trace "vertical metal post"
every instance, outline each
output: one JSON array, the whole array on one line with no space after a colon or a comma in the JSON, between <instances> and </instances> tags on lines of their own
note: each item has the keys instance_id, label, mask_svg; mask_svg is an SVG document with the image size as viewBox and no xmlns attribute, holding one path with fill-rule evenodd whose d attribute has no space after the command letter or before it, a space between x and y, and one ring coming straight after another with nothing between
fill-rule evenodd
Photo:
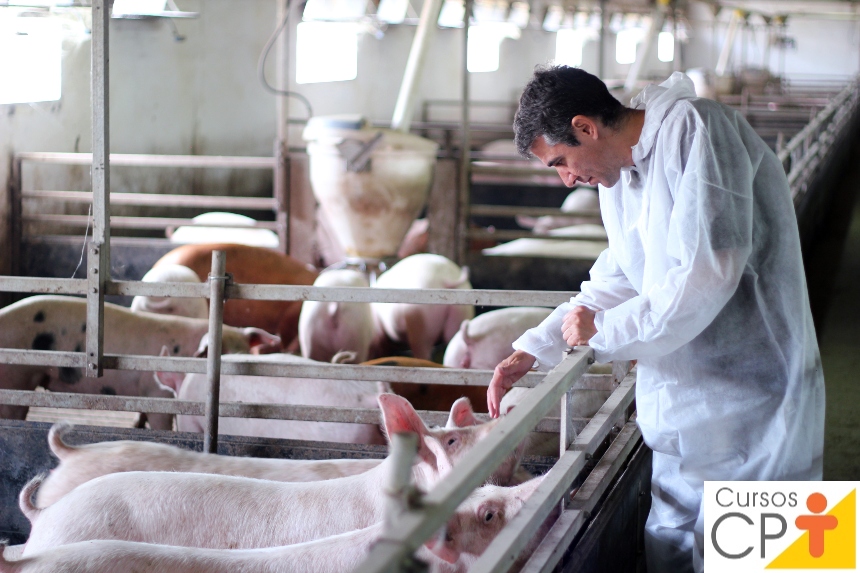
<instances>
[{"instance_id":1,"label":"vertical metal post","mask_svg":"<svg viewBox=\"0 0 860 573\"><path fill-rule=\"evenodd\" d=\"M214 250L212 254L212 261L211 272L209 276L210 290L210 305L207 362L207 378L209 385L205 410L206 426L204 437L204 453L217 453L218 424L220 397L220 378L223 314L225 286L228 277L225 275L226 259L225 251Z\"/></svg>"},{"instance_id":2,"label":"vertical metal post","mask_svg":"<svg viewBox=\"0 0 860 573\"><path fill-rule=\"evenodd\" d=\"M598 57L598 77L602 79L606 78L605 59L605 55L606 37L608 24L607 19L607 0L600 0L600 26L598 42L598 48L599 52Z\"/></svg>"},{"instance_id":3,"label":"vertical metal post","mask_svg":"<svg viewBox=\"0 0 860 573\"><path fill-rule=\"evenodd\" d=\"M88 249L87 272L87 323L86 342L87 362L86 375L90 377L102 376L103 367L102 363L104 339L104 285L110 278L110 241L109 178L110 174L109 153L109 28L111 0L92 0L92 60L91 65L93 129L92 188L93 196L93 237Z\"/></svg>"},{"instance_id":4,"label":"vertical metal post","mask_svg":"<svg viewBox=\"0 0 860 573\"><path fill-rule=\"evenodd\" d=\"M22 214L22 163L20 159L13 156L11 162L9 192L9 202L8 237L10 264L9 271L12 276L20 276L22 254L21 249L23 229Z\"/></svg>"},{"instance_id":5,"label":"vertical metal post","mask_svg":"<svg viewBox=\"0 0 860 573\"><path fill-rule=\"evenodd\" d=\"M466 264L466 255L468 251L469 242L468 231L469 227L470 185L470 120L469 107L470 99L468 61L468 46L469 24L473 0L465 0L464 5L463 45L462 62L462 111L461 122L462 134L460 160L459 195L458 215L459 221L457 234L458 238L457 242L458 246L457 261L460 265Z\"/></svg>"},{"instance_id":6,"label":"vertical metal post","mask_svg":"<svg viewBox=\"0 0 860 573\"><path fill-rule=\"evenodd\" d=\"M386 491L386 506L384 518L384 528L383 537L388 538L393 532L393 528L398 516L408 508L406 498L411 481L414 458L417 452L418 438L417 433L394 433L391 442L391 451L390 456L392 464Z\"/></svg>"},{"instance_id":7,"label":"vertical metal post","mask_svg":"<svg viewBox=\"0 0 860 573\"><path fill-rule=\"evenodd\" d=\"M562 397L560 401L560 422L559 445L559 457L561 458L566 453L576 436L572 418L573 404L573 389L569 389ZM570 490L565 492L560 503L562 512L566 509L570 502Z\"/></svg>"},{"instance_id":8,"label":"vertical metal post","mask_svg":"<svg viewBox=\"0 0 860 573\"><path fill-rule=\"evenodd\" d=\"M276 137L274 145L274 156L275 160L274 175L274 192L277 208L276 218L278 233L282 251L286 254L290 254L290 242L289 217L290 205L289 160L288 148L289 134L289 100L287 95L277 95L276 100ZM289 76L288 72L290 40L289 25L286 25L276 46L276 84L278 88L285 91L289 91ZM277 5L276 25L280 24L288 15L290 5L289 0L278 0Z\"/></svg>"}]
</instances>

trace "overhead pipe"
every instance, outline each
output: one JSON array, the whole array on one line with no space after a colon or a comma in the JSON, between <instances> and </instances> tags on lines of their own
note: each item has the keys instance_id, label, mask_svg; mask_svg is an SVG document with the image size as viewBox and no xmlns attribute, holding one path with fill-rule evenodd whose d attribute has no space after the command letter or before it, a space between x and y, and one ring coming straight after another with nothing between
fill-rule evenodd
<instances>
[{"instance_id":1,"label":"overhead pipe","mask_svg":"<svg viewBox=\"0 0 860 573\"><path fill-rule=\"evenodd\" d=\"M392 119L392 128L399 131L408 132L410 127L415 106L418 84L429 46L437 27L437 21L441 10L442 0L425 0L422 9L419 22L411 48Z\"/></svg>"},{"instance_id":2,"label":"overhead pipe","mask_svg":"<svg viewBox=\"0 0 860 573\"><path fill-rule=\"evenodd\" d=\"M734 10L732 14L727 32L726 40L719 56L715 71L716 76L720 77L725 75L732 54L737 31L744 18L742 10Z\"/></svg>"},{"instance_id":3,"label":"overhead pipe","mask_svg":"<svg viewBox=\"0 0 860 573\"><path fill-rule=\"evenodd\" d=\"M631 67L624 85L624 98L628 101L632 96L637 83L646 63L650 56L651 50L657 36L662 29L665 17L664 8L657 6L651 16L650 23L643 41L643 48Z\"/></svg>"}]
</instances>

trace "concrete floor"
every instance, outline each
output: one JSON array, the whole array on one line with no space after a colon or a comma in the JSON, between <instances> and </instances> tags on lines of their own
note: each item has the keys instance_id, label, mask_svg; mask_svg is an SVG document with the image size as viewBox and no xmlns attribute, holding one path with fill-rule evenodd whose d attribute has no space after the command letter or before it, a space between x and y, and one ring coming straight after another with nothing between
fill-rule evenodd
<instances>
[{"instance_id":1,"label":"concrete floor","mask_svg":"<svg viewBox=\"0 0 860 573\"><path fill-rule=\"evenodd\" d=\"M824 473L824 480L860 480L860 191L860 145L855 145L843 183L842 196L834 205L831 217L832 236L823 243L830 250L835 262L829 280L830 286L826 308L817 322L818 336L825 378L826 398ZM844 244L838 239L844 236ZM822 249L816 249L822 257Z\"/></svg>"}]
</instances>

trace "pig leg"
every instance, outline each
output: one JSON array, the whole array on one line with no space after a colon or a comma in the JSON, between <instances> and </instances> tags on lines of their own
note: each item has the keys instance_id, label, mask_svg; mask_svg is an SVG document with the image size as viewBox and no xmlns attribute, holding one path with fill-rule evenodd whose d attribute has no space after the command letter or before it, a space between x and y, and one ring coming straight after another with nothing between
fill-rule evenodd
<instances>
[{"instance_id":1,"label":"pig leg","mask_svg":"<svg viewBox=\"0 0 860 573\"><path fill-rule=\"evenodd\" d=\"M413 353L413 357L426 360L431 360L432 356L433 342L428 335L426 323L424 315L420 310L414 310L406 314L405 318L407 341L409 346Z\"/></svg>"},{"instance_id":2,"label":"pig leg","mask_svg":"<svg viewBox=\"0 0 860 573\"><path fill-rule=\"evenodd\" d=\"M151 429L158 430L172 430L173 426L174 414L165 414L145 412L146 419L149 423ZM175 396L173 392L166 388L154 385L142 386L147 389L143 393L144 396L149 397L174 398ZM153 372L141 372L141 381L147 378L152 380Z\"/></svg>"},{"instance_id":3,"label":"pig leg","mask_svg":"<svg viewBox=\"0 0 860 573\"><path fill-rule=\"evenodd\" d=\"M33 390L40 385L45 386L49 378L46 372L46 367L17 365L0 365L0 388L15 390ZM26 419L29 408L25 406L0 405L0 418L19 420Z\"/></svg>"}]
</instances>

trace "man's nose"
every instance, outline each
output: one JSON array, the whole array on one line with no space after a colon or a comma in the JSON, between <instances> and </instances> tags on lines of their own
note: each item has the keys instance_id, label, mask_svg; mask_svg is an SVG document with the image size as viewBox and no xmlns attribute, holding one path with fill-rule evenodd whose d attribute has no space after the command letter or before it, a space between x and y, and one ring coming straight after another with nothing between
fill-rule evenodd
<instances>
[{"instance_id":1,"label":"man's nose","mask_svg":"<svg viewBox=\"0 0 860 573\"><path fill-rule=\"evenodd\" d=\"M557 172L565 185L568 187L573 187L576 181L576 177L566 168L556 167Z\"/></svg>"}]
</instances>

